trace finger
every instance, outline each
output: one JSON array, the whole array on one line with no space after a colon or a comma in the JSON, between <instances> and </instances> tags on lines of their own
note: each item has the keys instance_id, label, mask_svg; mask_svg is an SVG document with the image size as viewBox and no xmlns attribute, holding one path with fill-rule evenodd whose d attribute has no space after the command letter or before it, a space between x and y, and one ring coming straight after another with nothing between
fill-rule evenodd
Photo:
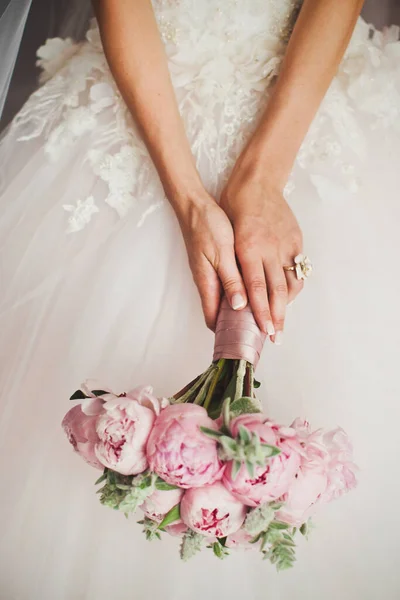
<instances>
[{"instance_id":1,"label":"finger","mask_svg":"<svg viewBox=\"0 0 400 600\"><path fill-rule=\"evenodd\" d=\"M213 331L215 331L216 322L218 314L221 297L221 283L215 270L205 257L203 261L194 267L192 267L193 277L199 292L204 316L207 327Z\"/></svg>"},{"instance_id":2,"label":"finger","mask_svg":"<svg viewBox=\"0 0 400 600\"><path fill-rule=\"evenodd\" d=\"M226 296L231 306L235 310L242 310L247 304L247 295L245 286L237 264L233 247L227 247L221 252L217 268L217 272L223 287Z\"/></svg>"},{"instance_id":3,"label":"finger","mask_svg":"<svg viewBox=\"0 0 400 600\"><path fill-rule=\"evenodd\" d=\"M289 306L293 302L299 293L303 290L304 284L304 280L298 280L294 271L284 271L286 279L288 291L288 296L287 301ZM288 262L284 264L289 264Z\"/></svg>"},{"instance_id":4,"label":"finger","mask_svg":"<svg viewBox=\"0 0 400 600\"><path fill-rule=\"evenodd\" d=\"M265 270L271 313L276 333L272 340L274 342L278 345L282 343L283 333L287 302L288 302L288 288L284 270L283 270L280 259L277 255L275 258L266 262L264 266Z\"/></svg>"},{"instance_id":5,"label":"finger","mask_svg":"<svg viewBox=\"0 0 400 600\"><path fill-rule=\"evenodd\" d=\"M257 323L262 332L270 336L274 335L275 331L271 314L267 293L267 288L262 260L254 260L245 256L240 261L244 280L254 316Z\"/></svg>"}]
</instances>

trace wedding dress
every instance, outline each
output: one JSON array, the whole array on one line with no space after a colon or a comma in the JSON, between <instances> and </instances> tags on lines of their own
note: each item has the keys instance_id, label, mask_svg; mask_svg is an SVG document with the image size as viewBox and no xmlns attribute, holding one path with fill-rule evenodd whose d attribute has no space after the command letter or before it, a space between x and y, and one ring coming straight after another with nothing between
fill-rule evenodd
<instances>
[{"instance_id":1,"label":"wedding dress","mask_svg":"<svg viewBox=\"0 0 400 600\"><path fill-rule=\"evenodd\" d=\"M399 448L400 396L398 340L400 335L399 268L400 45L396 27L381 33L359 20L344 58L299 153L285 193L303 229L306 253L314 260L315 273L288 313L284 346L267 343L257 372L262 384L259 394L269 415L287 424L296 416L306 416L314 427L342 425L352 438L360 470L358 490L322 511L308 542L300 541L296 569L279 575L255 553L243 551L222 562L206 552L188 563L179 562L177 539L147 543L138 524L98 504L93 484L97 474L74 455L60 427L70 394L89 376L121 392L143 382L152 384L159 395L171 395L210 364L214 338L204 325L198 294L192 280L180 231L145 147L112 78L103 53L96 21L92 23L84 44L54 38L37 52L44 82L17 115L0 143L0 332L0 399L1 533L0 600L126 600L219 598L223 599L394 600L400 598L400 517ZM266 103L300 6L295 0L153 0L179 107L204 185L217 199L235 161Z\"/></svg>"}]
</instances>

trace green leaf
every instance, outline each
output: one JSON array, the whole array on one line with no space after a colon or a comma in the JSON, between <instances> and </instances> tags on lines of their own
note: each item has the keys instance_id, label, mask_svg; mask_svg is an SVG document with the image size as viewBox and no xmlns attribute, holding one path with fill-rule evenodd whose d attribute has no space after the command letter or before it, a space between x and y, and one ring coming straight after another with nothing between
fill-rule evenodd
<instances>
[{"instance_id":1,"label":"green leaf","mask_svg":"<svg viewBox=\"0 0 400 600\"><path fill-rule=\"evenodd\" d=\"M270 529L281 530L286 530L290 528L290 527L291 526L286 523L278 521L274 521L272 522L271 522L269 527Z\"/></svg>"},{"instance_id":2,"label":"green leaf","mask_svg":"<svg viewBox=\"0 0 400 600\"><path fill-rule=\"evenodd\" d=\"M146 516L143 520L139 521L138 520L138 524L142 524L143 526L143 532L145 533L146 539L146 540L151 541L155 539L161 540L161 535L159 531L158 530L158 524L147 517Z\"/></svg>"},{"instance_id":3,"label":"green leaf","mask_svg":"<svg viewBox=\"0 0 400 600\"><path fill-rule=\"evenodd\" d=\"M237 448L237 444L236 440L228 436L226 436L222 435L219 439L219 441L224 450L228 452L236 452Z\"/></svg>"},{"instance_id":4,"label":"green leaf","mask_svg":"<svg viewBox=\"0 0 400 600\"><path fill-rule=\"evenodd\" d=\"M227 387L226 388L225 392L224 392L222 400L223 402L228 398L232 399L234 397L236 385L236 375L234 374L231 378Z\"/></svg>"},{"instance_id":5,"label":"green leaf","mask_svg":"<svg viewBox=\"0 0 400 600\"><path fill-rule=\"evenodd\" d=\"M218 538L219 543L224 547L226 546L227 536L226 536L222 538Z\"/></svg>"},{"instance_id":6,"label":"green leaf","mask_svg":"<svg viewBox=\"0 0 400 600\"><path fill-rule=\"evenodd\" d=\"M261 412L259 404L257 400L253 398L246 397L242 397L232 403L230 409L231 415L234 417L238 416L242 414L252 414Z\"/></svg>"},{"instance_id":7,"label":"green leaf","mask_svg":"<svg viewBox=\"0 0 400 600\"><path fill-rule=\"evenodd\" d=\"M155 485L156 489L162 491L167 491L171 490L178 489L178 486L173 485L169 484L163 480L159 477L156 482Z\"/></svg>"},{"instance_id":8,"label":"green leaf","mask_svg":"<svg viewBox=\"0 0 400 600\"><path fill-rule=\"evenodd\" d=\"M97 485L101 483L107 479L107 470L105 470L103 474L97 479L94 485Z\"/></svg>"},{"instance_id":9,"label":"green leaf","mask_svg":"<svg viewBox=\"0 0 400 600\"><path fill-rule=\"evenodd\" d=\"M215 542L212 547L213 549L214 554L219 558L222 558L222 550L221 545L217 542Z\"/></svg>"},{"instance_id":10,"label":"green leaf","mask_svg":"<svg viewBox=\"0 0 400 600\"><path fill-rule=\"evenodd\" d=\"M219 559L223 559L230 555L228 549L224 546L217 540L217 541L213 543L211 547L212 547L214 553Z\"/></svg>"},{"instance_id":11,"label":"green leaf","mask_svg":"<svg viewBox=\"0 0 400 600\"><path fill-rule=\"evenodd\" d=\"M275 514L273 510L268 503L267 503L249 510L247 514L245 519L244 528L249 534L254 536L261 535L261 533L267 531L269 526L273 519Z\"/></svg>"},{"instance_id":12,"label":"green leaf","mask_svg":"<svg viewBox=\"0 0 400 600\"><path fill-rule=\"evenodd\" d=\"M295 550L294 552L295 545L290 534L285 532L276 530L271 532L270 529L265 533L266 544L263 543L261 549L262 550L264 559L269 559L272 564L275 564L278 571L287 569L293 566L295 559ZM265 547L268 543L270 546L266 551Z\"/></svg>"},{"instance_id":13,"label":"green leaf","mask_svg":"<svg viewBox=\"0 0 400 600\"><path fill-rule=\"evenodd\" d=\"M268 536L266 532L265 531L262 535L261 533L261 540L260 551L263 552L266 546L268 542L269 544Z\"/></svg>"},{"instance_id":14,"label":"green leaf","mask_svg":"<svg viewBox=\"0 0 400 600\"><path fill-rule=\"evenodd\" d=\"M251 435L248 429L242 425L240 425L239 428L239 436L240 440L247 443L251 442Z\"/></svg>"},{"instance_id":15,"label":"green leaf","mask_svg":"<svg viewBox=\"0 0 400 600\"><path fill-rule=\"evenodd\" d=\"M230 408L231 398L229 397L224 400L222 407L222 409L223 423L225 428L229 431L231 415L230 417Z\"/></svg>"},{"instance_id":16,"label":"green leaf","mask_svg":"<svg viewBox=\"0 0 400 600\"><path fill-rule=\"evenodd\" d=\"M109 394L109 392L101 390L92 390L92 393L97 397L104 395Z\"/></svg>"},{"instance_id":17,"label":"green leaf","mask_svg":"<svg viewBox=\"0 0 400 600\"><path fill-rule=\"evenodd\" d=\"M245 462L246 468L251 479L254 479L255 477L255 472L253 463L249 461L247 461Z\"/></svg>"},{"instance_id":18,"label":"green leaf","mask_svg":"<svg viewBox=\"0 0 400 600\"><path fill-rule=\"evenodd\" d=\"M303 536L307 536L308 531L307 524L308 523L303 523L300 528L299 530L300 532Z\"/></svg>"},{"instance_id":19,"label":"green leaf","mask_svg":"<svg viewBox=\"0 0 400 600\"><path fill-rule=\"evenodd\" d=\"M235 460L233 463L232 468L232 480L235 480L240 470L242 465L240 461Z\"/></svg>"},{"instance_id":20,"label":"green leaf","mask_svg":"<svg viewBox=\"0 0 400 600\"><path fill-rule=\"evenodd\" d=\"M161 522L158 527L159 529L163 529L172 523L177 522L180 518L180 504L177 504L166 514L164 518Z\"/></svg>"},{"instance_id":21,"label":"green leaf","mask_svg":"<svg viewBox=\"0 0 400 600\"><path fill-rule=\"evenodd\" d=\"M183 561L186 561L193 557L197 553L201 550L203 545L206 538L200 534L197 533L191 530L185 533L182 539L180 550L180 556Z\"/></svg>"},{"instance_id":22,"label":"green leaf","mask_svg":"<svg viewBox=\"0 0 400 600\"><path fill-rule=\"evenodd\" d=\"M224 436L224 434L218 431L205 427L201 426L200 429L204 434L211 438L219 440L220 438Z\"/></svg>"},{"instance_id":23,"label":"green leaf","mask_svg":"<svg viewBox=\"0 0 400 600\"><path fill-rule=\"evenodd\" d=\"M262 443L261 446L264 450L269 450L269 451L266 455L268 458L279 455L281 452L282 451L278 448L274 446L268 444Z\"/></svg>"},{"instance_id":24,"label":"green leaf","mask_svg":"<svg viewBox=\"0 0 400 600\"><path fill-rule=\"evenodd\" d=\"M70 400L76 400L85 399L89 397L90 396L85 395L83 391L81 390L77 390L70 398Z\"/></svg>"},{"instance_id":25,"label":"green leaf","mask_svg":"<svg viewBox=\"0 0 400 600\"><path fill-rule=\"evenodd\" d=\"M284 505L284 503L282 502L271 502L269 505L269 506L272 510L277 511L281 509Z\"/></svg>"},{"instance_id":26,"label":"green leaf","mask_svg":"<svg viewBox=\"0 0 400 600\"><path fill-rule=\"evenodd\" d=\"M253 384L255 389L256 389L260 388L261 384L260 382L255 379L254 380L254 384Z\"/></svg>"}]
</instances>

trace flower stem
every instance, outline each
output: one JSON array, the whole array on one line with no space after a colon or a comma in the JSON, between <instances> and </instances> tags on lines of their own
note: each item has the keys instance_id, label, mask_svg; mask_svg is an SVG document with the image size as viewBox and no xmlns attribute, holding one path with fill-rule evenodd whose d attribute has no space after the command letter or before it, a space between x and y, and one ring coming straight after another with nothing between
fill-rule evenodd
<instances>
[{"instance_id":1,"label":"flower stem","mask_svg":"<svg viewBox=\"0 0 400 600\"><path fill-rule=\"evenodd\" d=\"M185 392L177 398L178 397L174 396L177 403L181 403L190 402L192 396L197 394L198 391L206 380L214 368L212 364L203 374L195 379L190 386L188 390L187 387L184 388ZM181 392L178 393L181 394Z\"/></svg>"},{"instance_id":2,"label":"flower stem","mask_svg":"<svg viewBox=\"0 0 400 600\"><path fill-rule=\"evenodd\" d=\"M247 363L246 373L244 381L244 395L250 398L254 398L254 368L252 364L251 363Z\"/></svg>"},{"instance_id":3,"label":"flower stem","mask_svg":"<svg viewBox=\"0 0 400 600\"><path fill-rule=\"evenodd\" d=\"M239 363L236 376L236 386L234 400L235 401L242 397L243 396L243 392L244 380L246 372L247 362L246 360L240 360Z\"/></svg>"},{"instance_id":4,"label":"flower stem","mask_svg":"<svg viewBox=\"0 0 400 600\"><path fill-rule=\"evenodd\" d=\"M203 405L206 410L208 409L214 392L216 386L218 382L219 378L224 366L226 359L222 358L223 359L218 360L216 367L216 372L209 389Z\"/></svg>"}]
</instances>

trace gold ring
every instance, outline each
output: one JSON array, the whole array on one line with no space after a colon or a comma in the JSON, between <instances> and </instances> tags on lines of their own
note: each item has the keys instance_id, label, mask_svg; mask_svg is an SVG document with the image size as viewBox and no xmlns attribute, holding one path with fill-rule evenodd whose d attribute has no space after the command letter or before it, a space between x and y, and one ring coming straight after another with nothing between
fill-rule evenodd
<instances>
[{"instance_id":1,"label":"gold ring","mask_svg":"<svg viewBox=\"0 0 400 600\"><path fill-rule=\"evenodd\" d=\"M286 271L295 271L298 280L304 280L310 276L313 270L313 266L310 259L306 256L302 254L298 254L294 259L294 264L289 266L285 265L282 267Z\"/></svg>"}]
</instances>

